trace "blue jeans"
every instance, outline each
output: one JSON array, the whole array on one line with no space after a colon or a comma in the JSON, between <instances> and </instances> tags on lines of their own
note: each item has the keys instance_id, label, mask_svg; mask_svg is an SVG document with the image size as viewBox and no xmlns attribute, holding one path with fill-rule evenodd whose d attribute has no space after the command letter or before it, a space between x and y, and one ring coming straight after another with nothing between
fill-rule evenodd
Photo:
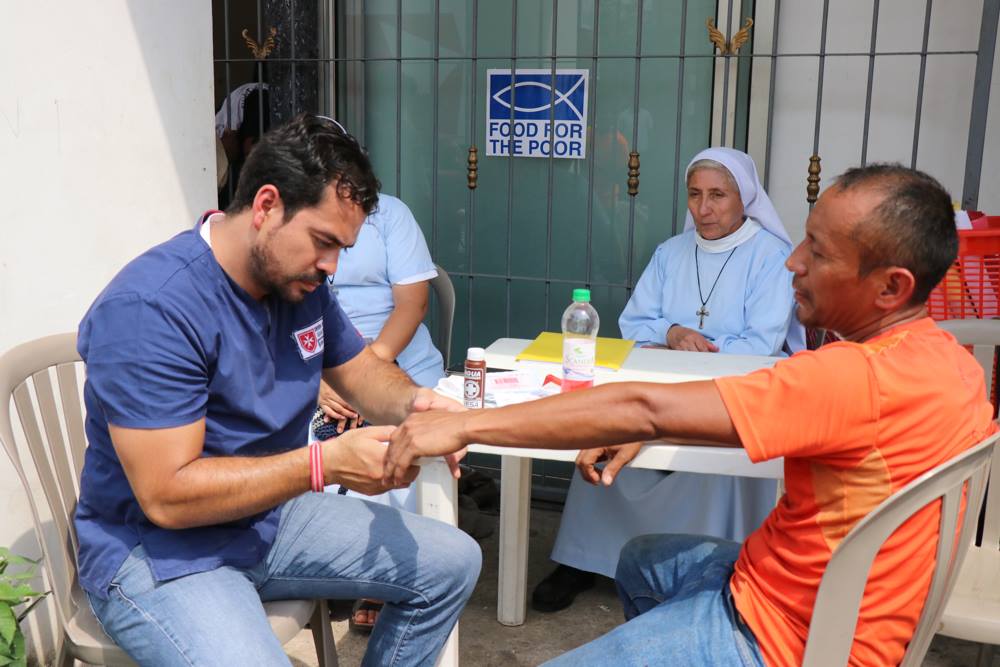
<instances>
[{"instance_id":1,"label":"blue jeans","mask_svg":"<svg viewBox=\"0 0 1000 667\"><path fill-rule=\"evenodd\" d=\"M672 667L735 666L763 667L763 661L753 634L738 615L728 586L740 547L739 543L703 536L681 535L645 535L630 540L622 550L615 578L619 594L624 606L626 622L598 639L545 663L549 666L614 665L668 665Z\"/></svg>"},{"instance_id":2,"label":"blue jeans","mask_svg":"<svg viewBox=\"0 0 1000 667\"><path fill-rule=\"evenodd\" d=\"M289 665L289 661L271 630L260 602L285 599L372 598L386 601L371 636L362 665L433 665L477 581L482 555L477 543L459 530L441 522L353 498L324 493L299 496L283 505L277 537L264 561L247 570L228 566L159 583L154 580L142 547L136 546L113 579L107 601L90 595L91 606L108 635L140 665Z\"/></svg>"}]
</instances>

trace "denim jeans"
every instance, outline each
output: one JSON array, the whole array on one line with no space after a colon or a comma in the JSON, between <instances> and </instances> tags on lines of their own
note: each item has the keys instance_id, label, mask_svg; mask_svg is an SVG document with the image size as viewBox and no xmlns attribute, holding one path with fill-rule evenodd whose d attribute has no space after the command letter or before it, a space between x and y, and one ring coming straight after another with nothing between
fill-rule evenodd
<instances>
[{"instance_id":1,"label":"denim jeans","mask_svg":"<svg viewBox=\"0 0 1000 667\"><path fill-rule=\"evenodd\" d=\"M226 566L160 583L154 580L142 547L137 545L114 577L107 601L91 595L90 603L107 634L140 665L289 665L289 661L271 630L260 602L285 599L372 598L386 601L371 636L362 665L432 665L477 582L482 556L478 544L459 530L438 521L341 495L312 493L288 501L282 509L278 533L266 559L250 570Z\"/></svg>"},{"instance_id":2,"label":"denim jeans","mask_svg":"<svg viewBox=\"0 0 1000 667\"><path fill-rule=\"evenodd\" d=\"M763 661L753 634L736 612L728 585L740 547L738 543L702 536L680 535L645 535L630 540L622 550L615 578L619 594L624 606L626 622L598 639L545 663L549 666L628 665L686 667L725 666L763 667Z\"/></svg>"}]
</instances>

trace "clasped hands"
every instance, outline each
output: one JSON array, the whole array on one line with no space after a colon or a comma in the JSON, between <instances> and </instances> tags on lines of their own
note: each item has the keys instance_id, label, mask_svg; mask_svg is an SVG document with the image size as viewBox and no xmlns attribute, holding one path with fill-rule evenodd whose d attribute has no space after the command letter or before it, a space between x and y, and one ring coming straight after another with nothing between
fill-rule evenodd
<instances>
[{"instance_id":1,"label":"clasped hands","mask_svg":"<svg viewBox=\"0 0 1000 667\"><path fill-rule=\"evenodd\" d=\"M457 479L460 475L458 463L466 453L465 425L469 412L462 408L458 410L419 410L415 408L411 413L392 433L386 453L383 474L383 483L389 486L400 484L405 480L409 470L413 468L413 461L423 457L443 456L451 469L453 476Z\"/></svg>"},{"instance_id":2,"label":"clasped hands","mask_svg":"<svg viewBox=\"0 0 1000 667\"><path fill-rule=\"evenodd\" d=\"M419 457L445 456L457 479L457 463L466 454L466 444L471 441L465 426L470 412L425 411L412 414L391 433L389 448L386 453L383 483L389 486L405 482L413 461ZM592 484L610 486L621 469L636 457L642 446L641 442L581 450L576 459L576 464L583 478ZM596 464L603 461L608 461L603 470L597 469Z\"/></svg>"},{"instance_id":3,"label":"clasped hands","mask_svg":"<svg viewBox=\"0 0 1000 667\"><path fill-rule=\"evenodd\" d=\"M327 407L343 420L338 429L341 435L323 442L324 475L328 483L337 483L364 495L376 495L395 488L405 488L414 480L419 472L419 466L411 464L413 460L426 454L408 457L406 464L394 469L394 475L386 476L385 471L390 462L386 443L394 439L398 427L390 425L356 428L342 433L342 426L352 421L356 424L362 417L331 389L325 383L321 383L321 405L328 416ZM415 416L442 415L453 415L464 410L463 406L426 388L420 388L415 395L407 422ZM464 454L464 449L459 452L436 452L428 455L444 455L455 477L459 477L458 463ZM336 403L336 409L330 403Z\"/></svg>"}]
</instances>

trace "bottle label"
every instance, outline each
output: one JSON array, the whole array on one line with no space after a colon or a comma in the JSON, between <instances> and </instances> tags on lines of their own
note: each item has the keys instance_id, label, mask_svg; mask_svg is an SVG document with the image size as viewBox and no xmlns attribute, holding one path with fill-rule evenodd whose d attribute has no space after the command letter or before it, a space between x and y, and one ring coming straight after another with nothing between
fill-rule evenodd
<instances>
[{"instance_id":1,"label":"bottle label","mask_svg":"<svg viewBox=\"0 0 1000 667\"><path fill-rule=\"evenodd\" d=\"M485 374L485 368L471 368L467 366L465 369L464 392L464 404L466 408L471 409L483 408L484 404Z\"/></svg>"},{"instance_id":2,"label":"bottle label","mask_svg":"<svg viewBox=\"0 0 1000 667\"><path fill-rule=\"evenodd\" d=\"M563 341L563 375L564 381L577 382L592 382L594 377L594 368L596 356L596 340L589 338L565 337Z\"/></svg>"}]
</instances>

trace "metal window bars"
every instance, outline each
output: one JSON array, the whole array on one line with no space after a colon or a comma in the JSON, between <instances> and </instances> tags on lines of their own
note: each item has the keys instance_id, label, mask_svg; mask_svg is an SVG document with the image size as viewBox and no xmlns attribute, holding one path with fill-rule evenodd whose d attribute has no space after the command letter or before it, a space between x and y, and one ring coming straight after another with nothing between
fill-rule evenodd
<instances>
[{"instance_id":1,"label":"metal window bars","mask_svg":"<svg viewBox=\"0 0 1000 667\"><path fill-rule=\"evenodd\" d=\"M771 40L754 46L754 31L746 48L736 52L696 52L691 43L687 24L695 21L694 0L677 0L678 40L676 52L656 52L644 47L644 13L650 3L579 0L576 4L553 0L545 13L552 18L548 53L519 53L518 30L526 3L509 0L510 49L509 53L484 53L479 39L481 0L469 0L463 15L472 27L461 55L441 53L442 0L418 5L395 0L395 53L373 55L365 47L365 26L372 4L353 0L316 0L317 14L325 23L319 27L319 56L307 57L296 50L297 8L311 0L256 0L256 40L266 39L263 16L287 11L290 49L280 48L285 35L278 33L279 48L266 59L270 67L290 66L294 83L298 70L307 66L324 80L315 85L331 93L319 97L319 112L337 117L338 109L347 116L347 125L365 145L370 127L366 127L364 74L370 66L385 62L395 64L395 127L394 174L397 191L406 175L403 165L403 79L405 63L431 63L433 72L429 245L434 254L440 245L441 115L441 64L458 63L468 66L468 117L469 149L481 143L480 68L483 60L504 60L515 71L519 62L542 60L550 64L553 85L560 60L588 61L591 78L588 105L591 125L605 101L598 98L596 77L603 63L633 62L631 150L638 153L643 72L665 62L676 63L676 99L682 101L691 65L706 60L738 63L759 61L769 63L768 75L750 84L766 91L762 99L767 109L761 127L744 131L764 133L760 169L766 188L771 181L778 67L797 59L815 61L815 97L811 147L813 164L803 155L803 195L808 175L818 189L827 65L830 58L867 59L858 161L868 162L877 64L884 58L919 58L909 164L918 168L928 60L950 56L975 56L974 81L967 109L970 115L962 194L962 206L973 209L978 201L1000 0L983 0L978 41L967 48L930 48L934 0L924 0L920 49L878 48L879 26L889 19L885 4L872 0L868 46L854 50L828 49L830 14L844 7L823 0L816 49L782 49L782 0L730 0L714 3L732 32L743 16L766 17ZM638 197L627 197L624 268L619 280L600 279L594 272L595 203L593 194L587 197L583 265L579 279L564 278L553 271L554 221L558 213L550 196L545 208L545 254L542 275L525 275L514 270L513 243L516 158L506 157L506 230L502 272L475 266L477 203L482 195L483 164L478 164L479 189L466 189L463 267L445 266L458 286L459 312L463 314L465 336L455 335L453 346L461 350L476 330L472 297L478 280L504 283L504 328L489 335L510 335L513 312L511 288L515 283L543 285L546 327L558 326L558 313L552 313L552 288L584 285L629 293L638 277L636 249L637 205L644 189L659 188L669 191L674 210L664 216L672 233L679 233L682 222L684 148L684 108L678 101L673 120L674 147L665 163L673 168L670 180L644 166ZM602 19L627 4L635 7L636 44L633 53L603 53L600 47ZM231 68L253 63L257 82L265 82L264 61L234 55L230 44L231 0L222 0L223 57L215 59L228 93L234 88ZM403 55L404 21L422 13L433 22L430 54ZM580 49L559 42L561 8L570 13L586 6L591 42ZM722 107L721 128L713 126L710 139L734 135L727 111L748 101L731 94L729 66L722 69L722 94L713 96L713 105ZM587 132L586 161L580 172L593 189L597 156L595 132ZM556 185L555 159L549 155L545 189L551 195ZM300 110L304 101L292 94L293 110ZM733 137L732 145L748 144L747 137ZM623 165L621 179L623 187L629 175ZM788 5L784 16L799 9ZM736 77L753 75L736 69ZM374 4L391 8L390 0ZM230 197L235 183L227 185Z\"/></svg>"}]
</instances>

